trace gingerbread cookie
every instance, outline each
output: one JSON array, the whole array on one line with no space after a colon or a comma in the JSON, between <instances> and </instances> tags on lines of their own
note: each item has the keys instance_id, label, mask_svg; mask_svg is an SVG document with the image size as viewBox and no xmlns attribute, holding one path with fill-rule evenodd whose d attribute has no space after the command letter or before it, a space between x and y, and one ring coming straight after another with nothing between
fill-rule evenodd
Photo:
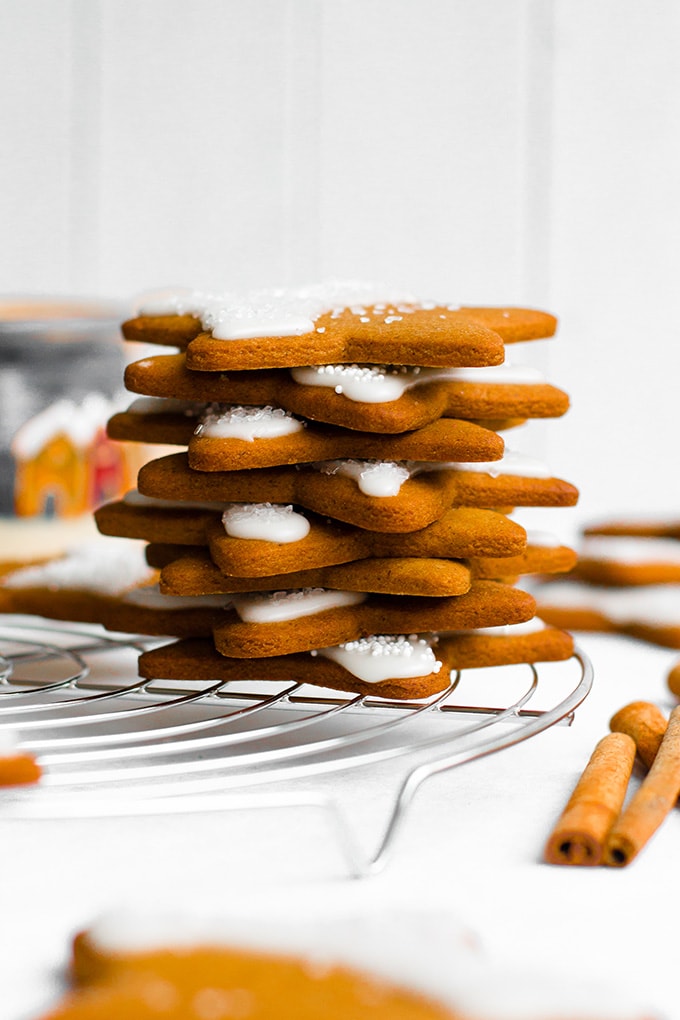
<instances>
[{"instance_id":1,"label":"gingerbread cookie","mask_svg":"<svg viewBox=\"0 0 680 1020\"><path fill-rule=\"evenodd\" d=\"M141 398L128 411L113 415L108 424L108 436L113 439L157 444L188 445L189 464L194 470L213 471L248 469L352 457L370 459L408 459L426 461L494 461L502 456L505 444L499 435L472 422L453 419L441 419L412 432L386 436L308 422L275 407L195 405L194 412L175 410L176 402L167 403L164 398Z\"/></svg>"},{"instance_id":2,"label":"gingerbread cookie","mask_svg":"<svg viewBox=\"0 0 680 1020\"><path fill-rule=\"evenodd\" d=\"M626 586L653 585L667 583L680 583L680 541L673 538L598 535L590 535L582 541L579 551L578 561L572 574L575 578L601 585Z\"/></svg>"},{"instance_id":3,"label":"gingerbread cookie","mask_svg":"<svg viewBox=\"0 0 680 1020\"><path fill-rule=\"evenodd\" d=\"M471 576L479 579L506 580L528 574L546 574L565 573L571 571L577 562L577 554L575 550L560 543L556 537L550 534L536 531L528 531L526 548L520 553L513 556L483 556L465 561L471 570Z\"/></svg>"},{"instance_id":4,"label":"gingerbread cookie","mask_svg":"<svg viewBox=\"0 0 680 1020\"><path fill-rule=\"evenodd\" d=\"M367 557L339 564L318 566L271 575L255 575L246 570L240 577L224 573L207 551L168 546L158 563L161 567L160 591L167 594L196 595L277 589L284 588L323 587L391 594L426 595L457 595L468 590L471 578L497 580L513 583L521 574L565 572L570 569L576 558L574 551L564 546L528 545L523 554L510 557L479 558L466 561L418 556ZM172 548L179 550L173 558Z\"/></svg>"},{"instance_id":5,"label":"gingerbread cookie","mask_svg":"<svg viewBox=\"0 0 680 1020\"><path fill-rule=\"evenodd\" d=\"M371 634L392 634L474 628L522 622L531 618L535 611L535 601L527 592L495 582L479 581L473 583L467 593L458 596L437 598L379 595L323 589L308 589L237 595L232 597L230 606L213 628L213 637L217 650L226 656L256 658L285 654L353 641Z\"/></svg>"},{"instance_id":6,"label":"gingerbread cookie","mask_svg":"<svg viewBox=\"0 0 680 1020\"><path fill-rule=\"evenodd\" d=\"M680 648L680 585L672 584L631 587L598 586L568 579L560 581L549 581L532 588L536 598L539 615L548 623L570 630L594 631L623 634L666 647Z\"/></svg>"},{"instance_id":7,"label":"gingerbread cookie","mask_svg":"<svg viewBox=\"0 0 680 1020\"><path fill-rule=\"evenodd\" d=\"M99 622L110 631L156 636L190 637L197 636L208 637L222 620L230 603L228 597L219 596L178 597L160 594L159 583L138 587L103 605L99 614Z\"/></svg>"},{"instance_id":8,"label":"gingerbread cookie","mask_svg":"<svg viewBox=\"0 0 680 1020\"><path fill-rule=\"evenodd\" d=\"M590 525L584 528L584 535L593 536L648 537L653 537L675 539L680 539L680 520L645 519L635 518L609 521Z\"/></svg>"},{"instance_id":9,"label":"gingerbread cookie","mask_svg":"<svg viewBox=\"0 0 680 1020\"><path fill-rule=\"evenodd\" d=\"M220 519L225 507L225 502L199 502L156 499L143 496L134 489L122 498L98 507L94 514L98 530L104 535L174 544L206 545L209 526Z\"/></svg>"},{"instance_id":10,"label":"gingerbread cookie","mask_svg":"<svg viewBox=\"0 0 680 1020\"><path fill-rule=\"evenodd\" d=\"M283 504L205 503L175 502L129 493L124 499L102 506L95 514L99 529L105 534L144 539L153 543L151 566L164 566L179 555L174 546L210 545L215 561L225 573L253 577L305 568L321 567L367 557L420 556L439 558L499 557L518 555L524 550L526 533L520 525L495 511L464 507L445 511L441 518L419 531L398 534L368 531ZM516 573L514 564L508 572Z\"/></svg>"},{"instance_id":11,"label":"gingerbread cookie","mask_svg":"<svg viewBox=\"0 0 680 1020\"><path fill-rule=\"evenodd\" d=\"M181 637L213 635L216 646L223 654L236 657L259 657L284 654L354 640L372 633L420 632L517 623L531 618L536 607L531 595L511 586L489 581L476 581L465 594L449 597L424 597L375 594L337 589L313 588L250 592L230 595L178 596L161 594L157 586L147 586L131 591L102 607L100 622L110 631Z\"/></svg>"},{"instance_id":12,"label":"gingerbread cookie","mask_svg":"<svg viewBox=\"0 0 680 1020\"><path fill-rule=\"evenodd\" d=\"M189 468L186 455L180 453L149 462L139 471L138 488L143 495L169 500L293 503L321 514L373 531L407 532L421 529L439 519L450 507L572 506L578 500L578 490L568 482L552 477L548 469L528 458L508 453L499 462L455 464L414 464L394 462L331 461L313 465L212 473L193 471Z\"/></svg>"},{"instance_id":13,"label":"gingerbread cookie","mask_svg":"<svg viewBox=\"0 0 680 1020\"><path fill-rule=\"evenodd\" d=\"M197 595L280 590L287 588L325 588L398 595L451 596L465 593L470 588L470 569L458 560L417 557L369 558L340 564L262 576L229 577L221 572L207 552L194 551L166 565L161 572L160 592L170 595Z\"/></svg>"},{"instance_id":14,"label":"gingerbread cookie","mask_svg":"<svg viewBox=\"0 0 680 1020\"><path fill-rule=\"evenodd\" d=\"M394 699L415 699L427 697L446 689L452 672L463 669L568 659L573 653L573 639L565 631L545 625L539 618L526 623L450 634L375 635L321 650L255 659L233 658L219 654L210 640L195 639L173 642L144 653L139 658L139 674L146 679L227 681L274 680L278 682L301 683L356 694Z\"/></svg>"},{"instance_id":15,"label":"gingerbread cookie","mask_svg":"<svg viewBox=\"0 0 680 1020\"><path fill-rule=\"evenodd\" d=\"M146 547L145 554L147 562L152 568L162 571L162 568L179 559L200 552L195 545L167 544L159 542L149 542Z\"/></svg>"},{"instance_id":16,"label":"gingerbread cookie","mask_svg":"<svg viewBox=\"0 0 680 1020\"><path fill-rule=\"evenodd\" d=\"M458 309L449 305L414 301L411 295L386 295L365 284L341 282L294 289L218 295L182 292L143 302L139 316L123 324L123 335L130 340L187 348L187 367L201 371L222 371L356 362L435 366L476 366L503 362L505 342L551 336L555 330L555 318L545 313L522 309Z\"/></svg>"},{"instance_id":17,"label":"gingerbread cookie","mask_svg":"<svg viewBox=\"0 0 680 1020\"><path fill-rule=\"evenodd\" d=\"M447 511L442 517L422 530L398 534L368 531L294 510L292 506L264 504L231 504L226 507L220 522L213 521L206 531L212 560L227 575L255 577L298 570L303 564L306 569L329 566L367 558L420 557L439 559L463 558L475 555L495 543L500 554L520 553L524 549L525 533L521 527L500 514L468 508Z\"/></svg>"},{"instance_id":18,"label":"gingerbread cookie","mask_svg":"<svg viewBox=\"0 0 680 1020\"><path fill-rule=\"evenodd\" d=\"M533 368L508 363L480 368L437 369L401 366L359 365L323 365L300 368L222 373L198 372L187 369L183 353L146 358L126 366L125 385L132 392L184 402L248 405L273 405L302 417L361 431L385 433L397 433L423 427L441 417L493 422L494 432L508 427L511 422L531 418L559 417L567 411L570 399L564 392L551 385Z\"/></svg>"}]
</instances>

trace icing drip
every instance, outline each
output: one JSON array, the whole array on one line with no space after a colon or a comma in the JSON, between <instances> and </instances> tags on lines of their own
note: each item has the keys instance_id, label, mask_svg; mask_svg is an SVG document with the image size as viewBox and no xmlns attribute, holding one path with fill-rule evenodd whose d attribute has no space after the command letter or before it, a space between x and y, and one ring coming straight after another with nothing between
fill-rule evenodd
<instances>
[{"instance_id":1,"label":"icing drip","mask_svg":"<svg viewBox=\"0 0 680 1020\"><path fill-rule=\"evenodd\" d=\"M298 432L303 428L303 423L282 409L272 407L235 406L208 410L203 416L195 434L216 438L233 438L249 441L262 438L270 439Z\"/></svg>"},{"instance_id":2,"label":"icing drip","mask_svg":"<svg viewBox=\"0 0 680 1020\"><path fill-rule=\"evenodd\" d=\"M295 542L304 538L310 532L310 524L306 517L293 509L292 505L282 505L267 503L248 504L244 503L239 504L235 503L228 506L221 517L226 532L230 537L268 541L284 544Z\"/></svg>"},{"instance_id":3,"label":"icing drip","mask_svg":"<svg viewBox=\"0 0 680 1020\"><path fill-rule=\"evenodd\" d=\"M241 620L245 622L268 623L295 619L316 614L338 607L359 604L367 598L365 593L330 590L319 588L308 588L295 590L259 593L235 597L233 601L234 606Z\"/></svg>"},{"instance_id":4,"label":"icing drip","mask_svg":"<svg viewBox=\"0 0 680 1020\"><path fill-rule=\"evenodd\" d=\"M336 318L347 307L359 318L367 319L369 311L378 313L383 319L409 313L418 306L411 295L404 293L390 293L390 289L356 281L329 281L325 283L299 287L255 290L241 294L230 292L215 294L181 289L147 297L141 302L140 313L144 315L187 314L199 317L205 330L211 331L214 339L229 340L276 336L299 336L313 331L317 318L329 312Z\"/></svg>"},{"instance_id":5,"label":"icing drip","mask_svg":"<svg viewBox=\"0 0 680 1020\"><path fill-rule=\"evenodd\" d=\"M680 541L668 538L652 537L637 538L630 536L595 536L584 539L579 554L584 557L629 564L638 564L663 562L668 563L680 563Z\"/></svg>"},{"instance_id":6,"label":"icing drip","mask_svg":"<svg viewBox=\"0 0 680 1020\"><path fill-rule=\"evenodd\" d=\"M369 683L377 683L392 679L404 679L425 676L441 671L442 662L436 659L433 649L437 637L425 638L415 635L400 635L396 636L376 635L332 647L324 648L312 653L334 661L358 678Z\"/></svg>"},{"instance_id":7,"label":"icing drip","mask_svg":"<svg viewBox=\"0 0 680 1020\"><path fill-rule=\"evenodd\" d=\"M524 477L551 477L551 473L544 464L521 453L506 451L502 458L492 462L432 462L406 461L402 462L343 460L326 461L313 464L316 469L326 474L340 474L354 479L362 492L373 497L387 497L397 495L405 481L422 473L445 470L474 471L489 474L492 478L504 474Z\"/></svg>"},{"instance_id":8,"label":"icing drip","mask_svg":"<svg viewBox=\"0 0 680 1020\"><path fill-rule=\"evenodd\" d=\"M501 365L475 368L441 369L404 366L348 365L326 365L291 369L291 375L297 383L312 386L332 388L352 401L367 403L386 403L400 398L407 390L430 381L441 380L487 384L524 384L544 382L543 377L539 371L527 366L511 365L507 362Z\"/></svg>"},{"instance_id":9,"label":"icing drip","mask_svg":"<svg viewBox=\"0 0 680 1020\"><path fill-rule=\"evenodd\" d=\"M410 476L409 467L399 462L380 461L337 460L316 463L314 466L324 474L337 474L352 478L357 484L361 492L369 496L378 497L388 497L397 495L402 485Z\"/></svg>"},{"instance_id":10,"label":"icing drip","mask_svg":"<svg viewBox=\"0 0 680 1020\"><path fill-rule=\"evenodd\" d=\"M479 472L487 474L494 478L503 475L508 475L528 477L547 478L551 477L551 472L543 463L522 453L506 450L502 458L496 461L488 462L452 462L445 466L458 470Z\"/></svg>"},{"instance_id":11,"label":"icing drip","mask_svg":"<svg viewBox=\"0 0 680 1020\"><path fill-rule=\"evenodd\" d=\"M545 629L545 624L539 617L535 617L530 620L520 623L510 624L467 630L447 632L453 634L482 635L488 637L512 637L535 633Z\"/></svg>"},{"instance_id":12,"label":"icing drip","mask_svg":"<svg viewBox=\"0 0 680 1020\"><path fill-rule=\"evenodd\" d=\"M19 569L6 577L3 583L9 588L22 588L43 587L56 589L85 590L94 593L115 596L133 586L147 581L155 575L145 560L145 542L100 539L69 551L62 557L44 563Z\"/></svg>"},{"instance_id":13,"label":"icing drip","mask_svg":"<svg viewBox=\"0 0 680 1020\"><path fill-rule=\"evenodd\" d=\"M537 601L545 607L594 610L601 613L612 621L621 625L639 623L660 627L665 626L680 627L680 585L672 584L643 586L639 588L600 588L572 581L549 582L536 589Z\"/></svg>"}]
</instances>

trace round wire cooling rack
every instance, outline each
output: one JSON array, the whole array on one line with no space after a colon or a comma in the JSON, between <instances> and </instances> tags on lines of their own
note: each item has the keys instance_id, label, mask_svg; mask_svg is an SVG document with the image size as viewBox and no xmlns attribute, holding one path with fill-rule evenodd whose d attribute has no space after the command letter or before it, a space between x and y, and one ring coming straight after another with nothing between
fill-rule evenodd
<instances>
[{"instance_id":1,"label":"round wire cooling rack","mask_svg":"<svg viewBox=\"0 0 680 1020\"><path fill-rule=\"evenodd\" d=\"M317 807L325 814L352 876L374 873L384 866L408 807L421 785L431 776L517 744L558 723L568 723L591 689L594 671L587 657L577 648L571 659L561 662L458 671L445 691L423 701L397 701L348 695L300 684L141 680L136 673L139 653L160 643L157 638L109 634L94 626L52 624L26 617L8 618L0 627L0 730L9 729L18 736L20 750L35 754L44 772L39 785L0 790L0 818L43 818L126 816L253 808ZM368 855L359 847L335 799L314 791L295 792L295 782L345 770L374 766L387 761L401 763L404 769L376 850Z\"/></svg>"}]
</instances>

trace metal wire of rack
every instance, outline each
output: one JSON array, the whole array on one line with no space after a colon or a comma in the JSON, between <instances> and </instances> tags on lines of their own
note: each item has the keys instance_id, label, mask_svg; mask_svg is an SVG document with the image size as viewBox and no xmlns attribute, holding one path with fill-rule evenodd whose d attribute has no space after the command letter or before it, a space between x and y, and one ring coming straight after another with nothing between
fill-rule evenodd
<instances>
[{"instance_id":1,"label":"metal wire of rack","mask_svg":"<svg viewBox=\"0 0 680 1020\"><path fill-rule=\"evenodd\" d=\"M251 808L315 807L324 813L352 876L371 875L384 867L410 804L421 785L431 776L519 743L557 723L569 723L592 687L593 667L579 648L567 662L457 672L444 692L424 701L401 701L346 695L299 684L149 681L137 678L137 656L159 639L107 633L96 627L52 624L29 617L8 618L0 628L0 728L17 732L20 748L36 755L45 773L38 786L0 790L0 817L46 818L124 816ZM359 846L338 804L321 792L295 792L293 781L385 762L403 762L404 772L376 850L368 855ZM275 788L282 781L291 781L285 790Z\"/></svg>"}]
</instances>

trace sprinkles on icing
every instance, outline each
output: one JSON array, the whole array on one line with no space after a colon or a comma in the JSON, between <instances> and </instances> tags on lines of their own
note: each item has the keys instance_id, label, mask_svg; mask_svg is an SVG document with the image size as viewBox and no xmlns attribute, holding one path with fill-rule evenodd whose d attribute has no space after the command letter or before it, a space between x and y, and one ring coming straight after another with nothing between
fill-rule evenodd
<instances>
[{"instance_id":1,"label":"sprinkles on icing","mask_svg":"<svg viewBox=\"0 0 680 1020\"><path fill-rule=\"evenodd\" d=\"M265 503L235 503L229 505L222 514L222 521L227 535L237 538L270 541L284 544L296 542L307 536L310 530L309 520L302 514L295 511L292 505Z\"/></svg>"},{"instance_id":2,"label":"sprinkles on icing","mask_svg":"<svg viewBox=\"0 0 680 1020\"><path fill-rule=\"evenodd\" d=\"M443 664L435 656L433 647L437 639L435 635L428 638L415 635L375 635L319 650L316 654L336 662L359 679L371 683L378 683L391 679L405 679L429 675L440 671Z\"/></svg>"},{"instance_id":3,"label":"sprinkles on icing","mask_svg":"<svg viewBox=\"0 0 680 1020\"><path fill-rule=\"evenodd\" d=\"M398 366L345 364L313 366L290 369L294 382L310 386L333 388L337 394L342 394L352 401L366 403L386 403L398 399L408 390L424 383L442 380L488 384L526 384L544 382L544 377L539 371L527 366L513 365L506 362L498 366L440 369L415 366Z\"/></svg>"},{"instance_id":4,"label":"sprinkles on icing","mask_svg":"<svg viewBox=\"0 0 680 1020\"><path fill-rule=\"evenodd\" d=\"M371 314L379 316L384 321L398 321L405 314L428 305L419 303L408 293L390 293L389 289L357 281L331 281L326 283L299 287L254 290L241 294L230 292L215 294L181 289L144 300L139 310L141 315L188 314L199 318L205 330L211 331L215 340L246 339L267 336L299 336L314 330L316 319L329 312L334 319L348 308L359 318L368 319Z\"/></svg>"},{"instance_id":5,"label":"sprinkles on icing","mask_svg":"<svg viewBox=\"0 0 680 1020\"><path fill-rule=\"evenodd\" d=\"M194 434L215 438L233 438L249 441L257 439L269 439L291 434L300 431L304 424L285 410L267 405L263 407L245 406L235 406L223 408L210 408L203 416Z\"/></svg>"},{"instance_id":6,"label":"sprinkles on icing","mask_svg":"<svg viewBox=\"0 0 680 1020\"><path fill-rule=\"evenodd\" d=\"M307 588L263 593L234 597L233 603L240 618L243 622L265 623L296 619L300 617L308 616L338 607L358 604L366 600L367 595L363 593L319 588Z\"/></svg>"}]
</instances>

